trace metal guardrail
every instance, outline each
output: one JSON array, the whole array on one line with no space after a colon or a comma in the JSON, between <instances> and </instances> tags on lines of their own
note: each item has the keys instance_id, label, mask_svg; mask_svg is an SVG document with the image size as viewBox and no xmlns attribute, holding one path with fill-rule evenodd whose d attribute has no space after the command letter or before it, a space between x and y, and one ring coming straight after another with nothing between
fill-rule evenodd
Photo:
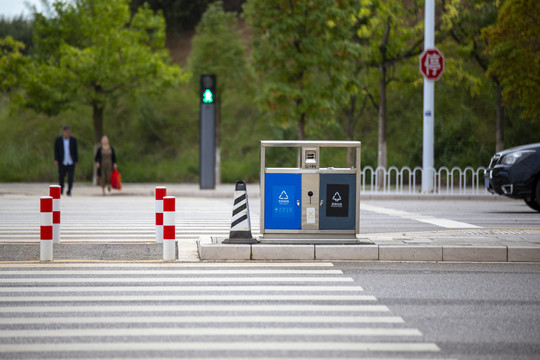
<instances>
[{"instance_id":1,"label":"metal guardrail","mask_svg":"<svg viewBox=\"0 0 540 360\"><path fill-rule=\"evenodd\" d=\"M361 192L366 193L412 194L422 194L421 185L423 169L418 166L412 169L406 166L399 169L394 166L387 169L380 167L374 168L370 166L365 166L361 172ZM464 169L457 167L450 169L447 167L442 167L437 170L433 168L429 169L433 177L434 190L432 194L451 195L490 195L484 185L484 173L485 167L474 168L469 166Z\"/></svg>"}]
</instances>

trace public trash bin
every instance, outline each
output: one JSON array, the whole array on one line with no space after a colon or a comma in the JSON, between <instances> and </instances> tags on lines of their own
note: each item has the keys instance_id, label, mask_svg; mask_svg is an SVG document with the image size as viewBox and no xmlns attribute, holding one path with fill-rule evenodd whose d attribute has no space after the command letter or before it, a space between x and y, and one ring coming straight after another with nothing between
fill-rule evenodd
<instances>
[{"instance_id":1,"label":"public trash bin","mask_svg":"<svg viewBox=\"0 0 540 360\"><path fill-rule=\"evenodd\" d=\"M261 141L261 175L260 179L261 189L261 242L302 243L355 243L359 232L359 204L361 143L357 141ZM353 148L355 152L354 166L348 168L320 167L320 155L324 148ZM297 148L297 167L266 167L266 151L268 147Z\"/></svg>"}]
</instances>

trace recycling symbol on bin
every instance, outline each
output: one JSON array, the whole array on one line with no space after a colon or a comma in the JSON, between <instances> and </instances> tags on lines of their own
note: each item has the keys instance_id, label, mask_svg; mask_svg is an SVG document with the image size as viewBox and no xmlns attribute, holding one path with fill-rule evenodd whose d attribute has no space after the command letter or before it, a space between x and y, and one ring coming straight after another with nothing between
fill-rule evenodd
<instances>
[{"instance_id":1,"label":"recycling symbol on bin","mask_svg":"<svg viewBox=\"0 0 540 360\"><path fill-rule=\"evenodd\" d=\"M341 197L339 193L340 192L336 192L332 198L335 202L339 202L341 201Z\"/></svg>"},{"instance_id":2,"label":"recycling symbol on bin","mask_svg":"<svg viewBox=\"0 0 540 360\"><path fill-rule=\"evenodd\" d=\"M289 206L289 198L285 190L283 190L279 196L278 199L278 203L283 206Z\"/></svg>"}]
</instances>

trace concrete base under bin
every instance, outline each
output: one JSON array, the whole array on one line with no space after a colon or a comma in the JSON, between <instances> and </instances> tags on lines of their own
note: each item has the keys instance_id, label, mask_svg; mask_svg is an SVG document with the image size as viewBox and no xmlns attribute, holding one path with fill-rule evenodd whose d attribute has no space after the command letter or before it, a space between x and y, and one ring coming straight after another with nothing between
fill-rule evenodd
<instances>
[{"instance_id":1,"label":"concrete base under bin","mask_svg":"<svg viewBox=\"0 0 540 360\"><path fill-rule=\"evenodd\" d=\"M223 244L224 237L201 236L198 243L199 255L201 260L232 260L302 260L306 261L313 260L334 260L338 259L347 260L378 260L378 247L374 245L371 241L363 239L357 239L354 244L344 244L342 239L315 239L315 241L327 241L325 242L315 242L307 243L308 239L282 239L277 243L243 244ZM340 241L336 243L328 243L328 241ZM286 243L287 240L292 242Z\"/></svg>"},{"instance_id":2,"label":"concrete base under bin","mask_svg":"<svg viewBox=\"0 0 540 360\"><path fill-rule=\"evenodd\" d=\"M330 235L308 234L266 234L257 238L261 244L307 244L330 245L344 245L348 244L353 245L362 245L373 244L373 242L368 239L360 239L354 235Z\"/></svg>"}]
</instances>

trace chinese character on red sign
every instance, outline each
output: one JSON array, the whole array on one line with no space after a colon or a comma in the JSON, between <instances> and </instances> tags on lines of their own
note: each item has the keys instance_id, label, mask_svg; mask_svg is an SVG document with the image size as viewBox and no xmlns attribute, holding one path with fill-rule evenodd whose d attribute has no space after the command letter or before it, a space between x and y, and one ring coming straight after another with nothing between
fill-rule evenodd
<instances>
[{"instance_id":1,"label":"chinese character on red sign","mask_svg":"<svg viewBox=\"0 0 540 360\"><path fill-rule=\"evenodd\" d=\"M426 49L421 55L419 61L419 65L420 71L427 80L437 81L440 78L444 71L444 58L438 49Z\"/></svg>"}]
</instances>

